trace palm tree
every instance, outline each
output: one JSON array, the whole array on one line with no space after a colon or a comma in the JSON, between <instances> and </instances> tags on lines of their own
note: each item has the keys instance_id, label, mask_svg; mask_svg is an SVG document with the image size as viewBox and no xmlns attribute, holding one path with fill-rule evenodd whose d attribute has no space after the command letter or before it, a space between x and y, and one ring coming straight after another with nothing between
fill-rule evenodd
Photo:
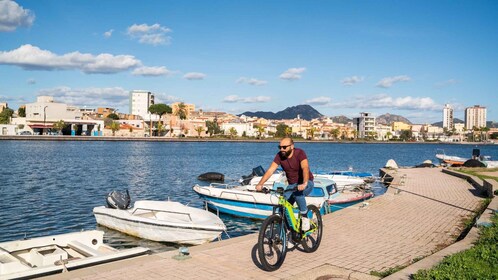
<instances>
[{"instance_id":1,"label":"palm tree","mask_svg":"<svg viewBox=\"0 0 498 280\"><path fill-rule=\"evenodd\" d=\"M290 137L292 134L292 128L287 126L285 129L285 133L287 137Z\"/></svg>"},{"instance_id":2,"label":"palm tree","mask_svg":"<svg viewBox=\"0 0 498 280\"><path fill-rule=\"evenodd\" d=\"M188 119L187 118L187 110L186 105L182 102L178 104L178 108L175 114L177 116L182 120Z\"/></svg>"},{"instance_id":3,"label":"palm tree","mask_svg":"<svg viewBox=\"0 0 498 280\"><path fill-rule=\"evenodd\" d=\"M265 131L264 127L262 126L256 126L257 129L258 139L261 139L262 136Z\"/></svg>"},{"instance_id":4,"label":"palm tree","mask_svg":"<svg viewBox=\"0 0 498 280\"><path fill-rule=\"evenodd\" d=\"M307 131L307 135L308 133L311 137L311 140L313 140L315 136L314 137L315 133L319 130L317 128L313 127L309 128ZM308 138L310 138L309 136Z\"/></svg>"},{"instance_id":5,"label":"palm tree","mask_svg":"<svg viewBox=\"0 0 498 280\"><path fill-rule=\"evenodd\" d=\"M204 128L201 126L197 126L195 129L195 130L198 134L199 139L200 137L200 135L203 130L204 132Z\"/></svg>"},{"instance_id":6,"label":"palm tree","mask_svg":"<svg viewBox=\"0 0 498 280\"><path fill-rule=\"evenodd\" d=\"M340 133L340 130L337 128L331 130L331 135L332 133L333 138L337 140Z\"/></svg>"},{"instance_id":7,"label":"palm tree","mask_svg":"<svg viewBox=\"0 0 498 280\"><path fill-rule=\"evenodd\" d=\"M233 139L238 134L236 129L233 127L231 127L229 131L230 138Z\"/></svg>"}]
</instances>

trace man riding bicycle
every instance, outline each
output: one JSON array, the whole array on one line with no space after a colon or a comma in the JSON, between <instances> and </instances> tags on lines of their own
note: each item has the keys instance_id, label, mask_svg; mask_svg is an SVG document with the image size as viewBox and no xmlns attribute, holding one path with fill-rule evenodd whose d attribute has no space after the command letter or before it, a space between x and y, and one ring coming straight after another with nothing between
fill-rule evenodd
<instances>
[{"instance_id":1,"label":"man riding bicycle","mask_svg":"<svg viewBox=\"0 0 498 280\"><path fill-rule=\"evenodd\" d=\"M313 175L310 170L308 160L306 154L302 149L294 148L294 141L290 138L283 138L278 146L279 150L270 166L256 187L257 192L263 190L263 184L267 181L280 165L285 172L289 186L290 187L297 185L297 190L293 192L287 192L284 194L289 203L294 204L296 201L302 217L302 230L305 231L309 230L310 226L309 220L306 215L308 210L307 207L305 197L310 194L314 186L313 179Z\"/></svg>"}]
</instances>

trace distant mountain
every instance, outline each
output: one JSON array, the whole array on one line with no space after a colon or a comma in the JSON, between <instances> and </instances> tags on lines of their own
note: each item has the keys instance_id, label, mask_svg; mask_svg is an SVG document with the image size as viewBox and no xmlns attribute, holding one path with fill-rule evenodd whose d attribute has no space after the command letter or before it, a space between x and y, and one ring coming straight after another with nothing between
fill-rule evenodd
<instances>
[{"instance_id":1,"label":"distant mountain","mask_svg":"<svg viewBox=\"0 0 498 280\"><path fill-rule=\"evenodd\" d=\"M346 117L346 116L340 115L342 116L335 116L331 118L334 123L339 123L346 124L353 121L353 120Z\"/></svg>"},{"instance_id":2,"label":"distant mountain","mask_svg":"<svg viewBox=\"0 0 498 280\"><path fill-rule=\"evenodd\" d=\"M296 105L298 106L289 107L282 111L276 113L259 111L255 112L245 112L237 116L245 115L246 116L277 120L286 119L294 119L299 115L301 119L309 120L322 117L323 115L316 110L310 105Z\"/></svg>"},{"instance_id":3,"label":"distant mountain","mask_svg":"<svg viewBox=\"0 0 498 280\"><path fill-rule=\"evenodd\" d=\"M435 123L431 124L434 126L441 127L442 129L443 125L443 121L440 121ZM454 118L453 123L454 121L454 124L460 123L464 123L465 122L457 118Z\"/></svg>"},{"instance_id":4,"label":"distant mountain","mask_svg":"<svg viewBox=\"0 0 498 280\"><path fill-rule=\"evenodd\" d=\"M498 128L498 122L491 121L487 121L486 123L486 127L491 128Z\"/></svg>"},{"instance_id":5,"label":"distant mountain","mask_svg":"<svg viewBox=\"0 0 498 280\"><path fill-rule=\"evenodd\" d=\"M386 113L386 114L381 115L376 118L376 123L381 124L387 125L391 125L394 122L403 122L408 124L412 124L409 120L402 116Z\"/></svg>"}]
</instances>

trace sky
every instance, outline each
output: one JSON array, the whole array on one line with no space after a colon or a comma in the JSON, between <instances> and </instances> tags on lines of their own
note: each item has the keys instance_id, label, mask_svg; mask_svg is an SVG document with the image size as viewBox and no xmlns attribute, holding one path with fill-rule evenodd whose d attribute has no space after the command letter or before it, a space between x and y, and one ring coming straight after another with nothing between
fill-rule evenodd
<instances>
[{"instance_id":1,"label":"sky","mask_svg":"<svg viewBox=\"0 0 498 280\"><path fill-rule=\"evenodd\" d=\"M498 121L498 1L294 1L290 0L210 1L47 0L25 1L0 0L0 102L7 102L10 108L16 109L23 104L35 102L38 95L52 95L56 101L87 108L112 107L123 113L129 113L129 94L131 90L147 90L155 93L156 103L186 102L206 111L221 111L238 114L248 111L280 111L291 106L309 104L324 115L355 117L361 112L370 112L378 116L386 113L402 115L414 123L429 123L441 121L443 104L451 104L456 118L463 119L465 107L479 105L487 107L487 120Z\"/></svg>"}]
</instances>

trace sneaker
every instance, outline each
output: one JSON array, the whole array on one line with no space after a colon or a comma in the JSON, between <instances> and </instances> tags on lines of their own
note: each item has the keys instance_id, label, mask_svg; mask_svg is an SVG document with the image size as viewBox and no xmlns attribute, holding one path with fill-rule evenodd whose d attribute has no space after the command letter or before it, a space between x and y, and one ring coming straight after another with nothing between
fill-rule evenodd
<instances>
[{"instance_id":1,"label":"sneaker","mask_svg":"<svg viewBox=\"0 0 498 280\"><path fill-rule=\"evenodd\" d=\"M305 217L302 217L301 221L302 231L308 231L310 228L310 223L309 218Z\"/></svg>"}]
</instances>

